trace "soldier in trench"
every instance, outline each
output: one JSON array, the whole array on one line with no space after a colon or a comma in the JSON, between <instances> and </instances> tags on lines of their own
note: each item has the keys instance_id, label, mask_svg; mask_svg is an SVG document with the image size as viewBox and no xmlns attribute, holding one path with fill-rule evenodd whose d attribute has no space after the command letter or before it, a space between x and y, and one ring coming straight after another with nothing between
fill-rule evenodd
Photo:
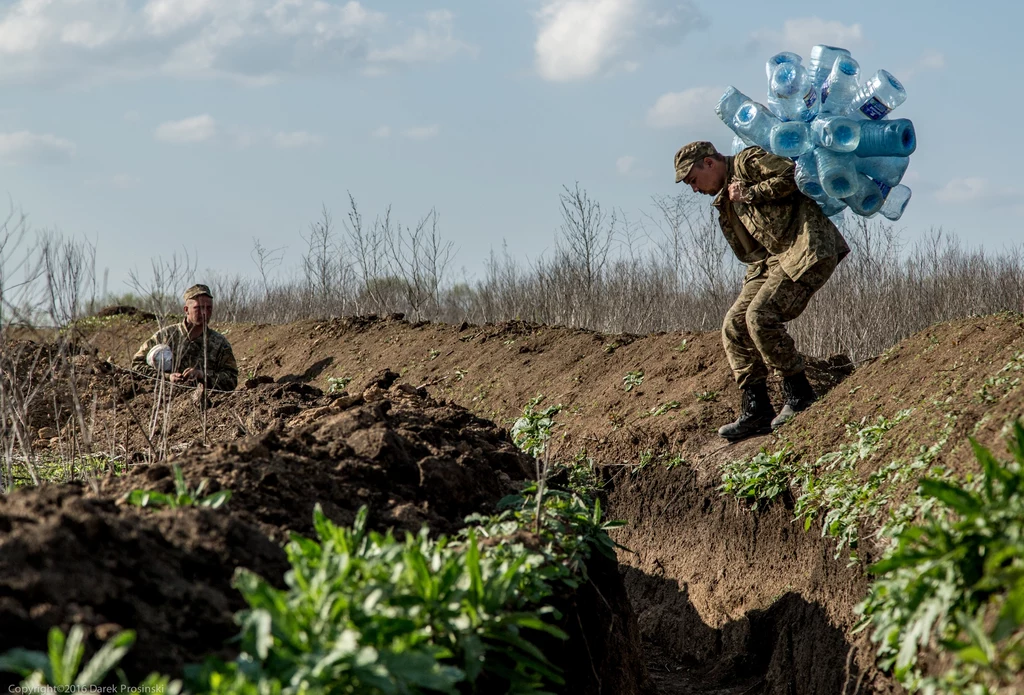
<instances>
[{"instance_id":1,"label":"soldier in trench","mask_svg":"<svg viewBox=\"0 0 1024 695\"><path fill-rule=\"evenodd\" d=\"M147 362L147 356L152 348L160 344L169 345L173 354L170 372L165 375L171 383L223 391L233 391L237 385L238 369L231 345L225 336L208 326L213 309L213 299L209 286L199 283L184 291L184 318L182 322L161 329L148 339L139 349L132 359L132 369L153 379L162 375Z\"/></svg>"},{"instance_id":2,"label":"soldier in trench","mask_svg":"<svg viewBox=\"0 0 1024 695\"><path fill-rule=\"evenodd\" d=\"M753 145L734 156L722 156L710 142L694 141L680 148L674 158L676 183L685 183L694 191L715 197L711 205L717 210L720 227L732 250L748 266L741 290L725 318L722 330L723 345L735 379L742 392L741 411L737 420L721 427L718 434L732 442L767 433L786 423L816 400L816 395L806 376L804 361L784 325L802 314L813 294L823 286L850 249L840 232L815 201L799 192L794 177L794 162ZM769 399L766 381L770 369L782 377L785 401L778 415Z\"/></svg>"}]
</instances>

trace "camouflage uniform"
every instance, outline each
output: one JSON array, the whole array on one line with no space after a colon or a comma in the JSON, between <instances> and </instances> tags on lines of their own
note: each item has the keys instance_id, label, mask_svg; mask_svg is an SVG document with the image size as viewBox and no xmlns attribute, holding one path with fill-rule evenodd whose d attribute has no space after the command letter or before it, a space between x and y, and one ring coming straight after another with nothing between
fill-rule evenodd
<instances>
[{"instance_id":1,"label":"camouflage uniform","mask_svg":"<svg viewBox=\"0 0 1024 695\"><path fill-rule=\"evenodd\" d=\"M741 292L727 314L723 326L723 344L737 383L741 387L765 381L770 367L784 377L804 371L803 361L784 325L802 313L812 295L825 284L838 264L850 251L839 231L814 201L800 193L794 180L794 161L768 153L759 147L750 147L733 156L727 156L725 184L713 202L724 235L737 257L748 265ZM715 152L711 143L697 142L683 148L677 156L677 183L686 176L692 163ZM750 198L749 203L729 200L728 184L735 181L742 183Z\"/></svg>"},{"instance_id":2,"label":"camouflage uniform","mask_svg":"<svg viewBox=\"0 0 1024 695\"><path fill-rule=\"evenodd\" d=\"M159 330L142 345L132 359L133 370L151 377L162 376L146 362L148 352L157 344L165 344L170 347L173 355L171 373L179 373L189 368L199 369L206 375L205 384L208 389L231 391L237 387L238 373L237 364L230 344L224 335L207 326L203 334L194 340L189 337L189 328L185 320ZM184 292L185 302L200 295L211 296L208 286L195 285Z\"/></svg>"}]
</instances>

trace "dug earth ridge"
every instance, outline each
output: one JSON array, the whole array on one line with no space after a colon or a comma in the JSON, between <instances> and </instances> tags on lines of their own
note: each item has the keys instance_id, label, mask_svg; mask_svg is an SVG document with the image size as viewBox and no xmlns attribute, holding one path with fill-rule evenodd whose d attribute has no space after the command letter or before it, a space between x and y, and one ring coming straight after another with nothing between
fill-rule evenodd
<instances>
[{"instance_id":1,"label":"dug earth ridge","mask_svg":"<svg viewBox=\"0 0 1024 695\"><path fill-rule=\"evenodd\" d=\"M889 693L900 689L873 667L874 652L864 633L852 637L853 606L866 595L867 564L877 559L881 545L864 542L854 563L814 526L807 532L793 521L793 499L788 494L759 511L718 492L724 463L787 445L810 461L848 441L847 424L912 412L888 434L885 447L859 464L863 474L934 443L943 424L951 423L950 436L935 462L961 473L977 470L967 440L968 434L1001 453L1005 423L1024 412L1024 393L1005 373L1024 353L1024 322L1016 313L939 323L856 368L841 357L810 361L809 377L823 399L778 434L726 446L714 433L718 426L735 418L740 402L716 333L666 333L643 336L604 335L588 331L515 322L481 326L410 323L398 317L309 321L282 326L223 325L245 377L270 377L276 385L307 384L327 389L334 379L359 384L385 369L395 370L404 382L424 387L433 398L455 404L508 428L530 399L543 393L542 406L561 404L553 445L557 458L591 457L600 468L607 492L608 516L628 522L617 534L622 575L648 649L648 668L661 693ZM122 366L154 326L145 322L100 329L86 337L99 356ZM210 438L220 442L242 436L226 417L211 427ZM269 426L269 418L254 417L250 427ZM195 438L196 431L183 428L178 439ZM775 402L781 401L777 383L771 383Z\"/></svg>"}]
</instances>

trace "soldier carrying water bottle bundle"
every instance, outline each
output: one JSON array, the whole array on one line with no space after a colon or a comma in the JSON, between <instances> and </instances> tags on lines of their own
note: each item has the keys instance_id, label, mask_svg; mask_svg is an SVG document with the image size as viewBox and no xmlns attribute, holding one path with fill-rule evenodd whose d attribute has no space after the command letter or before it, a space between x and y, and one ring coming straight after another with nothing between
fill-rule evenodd
<instances>
[{"instance_id":1,"label":"soldier carrying water bottle bundle","mask_svg":"<svg viewBox=\"0 0 1024 695\"><path fill-rule=\"evenodd\" d=\"M817 399L806 376L804 362L784 324L801 315L814 293L823 286L850 250L833 220L846 209L868 218L880 213L892 221L901 218L912 191L900 183L917 143L913 125L908 119L888 119L888 114L906 99L905 89L894 76L882 69L861 84L859 64L846 49L817 44L806 67L797 53L775 54L765 64L769 86L766 106L729 87L715 108L719 116L735 133L732 155L721 155L710 142L698 141L685 145L674 155L675 180L713 197L722 231L737 257L748 265L742 289L725 318L722 332L725 351L743 398L739 419L720 428L719 434L732 442L769 432L787 422ZM784 404L778 415L769 399L766 381L770 368L783 378Z\"/></svg>"}]
</instances>

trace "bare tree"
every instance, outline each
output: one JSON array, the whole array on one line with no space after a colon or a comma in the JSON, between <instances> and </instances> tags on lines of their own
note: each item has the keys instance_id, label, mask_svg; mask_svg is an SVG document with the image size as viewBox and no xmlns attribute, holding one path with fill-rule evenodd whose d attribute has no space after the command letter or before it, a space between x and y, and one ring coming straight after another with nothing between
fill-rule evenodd
<instances>
[{"instance_id":1,"label":"bare tree","mask_svg":"<svg viewBox=\"0 0 1024 695\"><path fill-rule=\"evenodd\" d=\"M269 299L270 293L270 287L268 273L278 267L282 263L285 251L285 247L279 247L271 249L263 245L258 238L253 238L253 248L250 253L250 257L256 266L259 273L262 284L265 299Z\"/></svg>"},{"instance_id":2,"label":"bare tree","mask_svg":"<svg viewBox=\"0 0 1024 695\"><path fill-rule=\"evenodd\" d=\"M362 290L368 299L374 313L386 313L390 299L381 290L381 280L391 274L391 267L386 254L394 232L392 227L390 205L385 211L383 217L376 218L372 226L368 229L364 227L362 215L359 211L354 197L349 193L350 208L346 228L348 243ZM356 309L363 310L364 302L359 302Z\"/></svg>"},{"instance_id":3,"label":"bare tree","mask_svg":"<svg viewBox=\"0 0 1024 695\"><path fill-rule=\"evenodd\" d=\"M406 302L413 316L418 319L427 318L438 318L438 309L440 305L440 289L452 257L453 243L442 238L438 228L438 216L433 208L413 229L398 226L395 233L386 237L387 250L394 267L404 284Z\"/></svg>"},{"instance_id":4,"label":"bare tree","mask_svg":"<svg viewBox=\"0 0 1024 695\"><path fill-rule=\"evenodd\" d=\"M307 242L307 252L303 257L303 264L311 305L322 311L326 305L337 277L335 270L339 253L334 237L333 219L324 204L321 213L321 218L309 224L309 235L302 238Z\"/></svg>"}]
</instances>

